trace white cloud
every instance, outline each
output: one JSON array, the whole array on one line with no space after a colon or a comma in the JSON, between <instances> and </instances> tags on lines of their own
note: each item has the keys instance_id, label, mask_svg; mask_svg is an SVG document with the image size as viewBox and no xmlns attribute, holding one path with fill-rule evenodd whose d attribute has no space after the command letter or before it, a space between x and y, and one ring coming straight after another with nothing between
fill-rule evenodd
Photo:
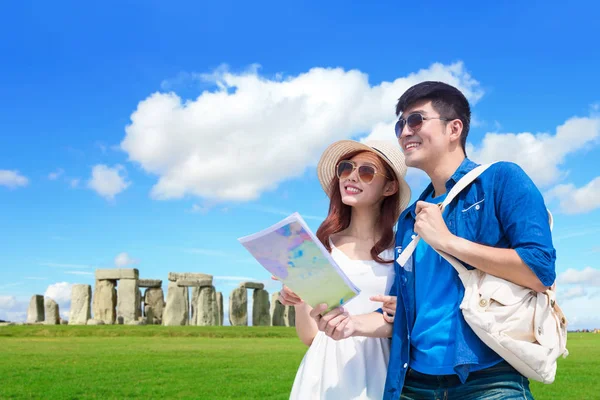
<instances>
[{"instance_id":1,"label":"white cloud","mask_svg":"<svg viewBox=\"0 0 600 400\"><path fill-rule=\"evenodd\" d=\"M10 188L23 187L28 185L29 181L27 177L20 175L19 171L13 170L0 170L0 186L5 186Z\"/></svg>"},{"instance_id":2,"label":"white cloud","mask_svg":"<svg viewBox=\"0 0 600 400\"><path fill-rule=\"evenodd\" d=\"M256 205L251 205L243 208L254 211L262 212L275 215L279 215L283 217L287 217L294 213L287 210L283 210L275 208ZM304 220L313 220L321 222L325 220L325 216L317 216L301 213L300 214Z\"/></svg>"},{"instance_id":3,"label":"white cloud","mask_svg":"<svg viewBox=\"0 0 600 400\"><path fill-rule=\"evenodd\" d=\"M184 250L187 253L192 254L196 254L212 256L221 257L232 257L231 253L229 253L225 251L216 250L212 249L198 248L189 248Z\"/></svg>"},{"instance_id":4,"label":"white cloud","mask_svg":"<svg viewBox=\"0 0 600 400\"><path fill-rule=\"evenodd\" d=\"M88 183L88 187L96 192L103 197L109 200L113 200L116 195L127 189L131 182L126 181L126 172L124 167L120 165L116 165L115 167L111 168L103 164L98 164L93 167L92 172L92 176Z\"/></svg>"},{"instance_id":5,"label":"white cloud","mask_svg":"<svg viewBox=\"0 0 600 400\"><path fill-rule=\"evenodd\" d=\"M487 133L480 146L467 145L467 152L470 158L477 162L486 163L502 160L518 163L528 174L538 186L547 186L556 182L567 175L568 171L560 168L564 163L566 155L585 148L600 138L600 118L594 117L581 118L574 117L569 119L562 125L557 127L556 134L542 133L535 134L529 133Z\"/></svg>"},{"instance_id":6,"label":"white cloud","mask_svg":"<svg viewBox=\"0 0 600 400\"><path fill-rule=\"evenodd\" d=\"M18 299L17 297L10 295L2 295L0 298L0 320L10 321L14 322L25 321L26 317L26 311L30 300Z\"/></svg>"},{"instance_id":7,"label":"white cloud","mask_svg":"<svg viewBox=\"0 0 600 400\"><path fill-rule=\"evenodd\" d=\"M97 146L103 154L106 154L108 148L103 142L97 141L95 144L96 148Z\"/></svg>"},{"instance_id":8,"label":"white cloud","mask_svg":"<svg viewBox=\"0 0 600 400\"><path fill-rule=\"evenodd\" d=\"M473 114L471 116L470 125L471 127L476 128L483 127L487 124L484 120L480 120L477 115Z\"/></svg>"},{"instance_id":9,"label":"white cloud","mask_svg":"<svg viewBox=\"0 0 600 400\"><path fill-rule=\"evenodd\" d=\"M93 272L81 271L66 271L63 273L67 274L76 275L87 275L91 276L95 274Z\"/></svg>"},{"instance_id":10,"label":"white cloud","mask_svg":"<svg viewBox=\"0 0 600 400\"><path fill-rule=\"evenodd\" d=\"M115 265L116 266L120 268L130 265L139 264L140 260L132 258L126 252L122 252L116 256L114 261Z\"/></svg>"},{"instance_id":11,"label":"white cloud","mask_svg":"<svg viewBox=\"0 0 600 400\"><path fill-rule=\"evenodd\" d=\"M559 303L569 322L569 329L600 328L600 319L596 317L589 318L597 315L597 310L600 309L600 270L589 267L587 267L582 270L578 270L570 268L557 276L557 296Z\"/></svg>"},{"instance_id":12,"label":"white cloud","mask_svg":"<svg viewBox=\"0 0 600 400\"><path fill-rule=\"evenodd\" d=\"M66 282L60 282L53 284L49 285L46 291L45 290L44 296L52 299L59 304L61 308L65 305L70 304L71 298L71 293L73 284Z\"/></svg>"},{"instance_id":13,"label":"white cloud","mask_svg":"<svg viewBox=\"0 0 600 400\"><path fill-rule=\"evenodd\" d=\"M16 322L24 322L26 319L26 311L9 311L9 312L2 313L4 314L1 319L3 319L7 321Z\"/></svg>"},{"instance_id":14,"label":"white cloud","mask_svg":"<svg viewBox=\"0 0 600 400\"><path fill-rule=\"evenodd\" d=\"M574 227L565 231L566 230L561 230L561 234L553 237L553 241L561 241L566 239L570 239L583 236L595 235L596 233L600 233L600 226L591 226L588 224L583 225L585 226L580 226Z\"/></svg>"},{"instance_id":15,"label":"white cloud","mask_svg":"<svg viewBox=\"0 0 600 400\"><path fill-rule=\"evenodd\" d=\"M198 204L193 204L191 210L189 210L193 213L197 213L204 214L208 213L209 210L210 212L211 207L207 206L202 206Z\"/></svg>"},{"instance_id":16,"label":"white cloud","mask_svg":"<svg viewBox=\"0 0 600 400\"><path fill-rule=\"evenodd\" d=\"M581 289L573 289L572 296L569 298L563 298L564 294L558 294L557 299L569 323L568 329L581 329L585 328L589 329L596 328L600 328L600 318L597 311L600 307L600 297L596 295L592 297L577 296L577 292L581 292ZM582 291L588 291L586 289Z\"/></svg>"},{"instance_id":17,"label":"white cloud","mask_svg":"<svg viewBox=\"0 0 600 400\"><path fill-rule=\"evenodd\" d=\"M13 308L17 302L15 297L13 296L0 296L0 309L3 310L9 310Z\"/></svg>"},{"instance_id":18,"label":"white cloud","mask_svg":"<svg viewBox=\"0 0 600 400\"><path fill-rule=\"evenodd\" d=\"M441 80L459 87L472 102L476 102L483 94L479 84L466 71L461 62L450 65L434 64L428 68L398 79L373 86L369 84L367 75L357 70L314 68L298 76L269 79L258 75L256 68L241 74L229 73L225 67L201 77L220 87L216 92L205 91L195 100L184 102L174 93L156 93L139 103L120 147L129 155L130 160L139 163L144 170L160 177L150 194L154 199L172 199L192 195L208 199L227 200L249 200L258 198L262 192L273 189L283 180L301 175L308 166L315 165L322 150L333 141L371 132L379 124L395 121L394 108L398 97L409 87L423 80ZM393 128L385 133L393 138Z\"/></svg>"},{"instance_id":19,"label":"white cloud","mask_svg":"<svg viewBox=\"0 0 600 400\"><path fill-rule=\"evenodd\" d=\"M588 212L597 208L600 208L600 176L594 179L584 186L579 188L572 184L564 184L558 185L545 193L546 200L559 199L561 211L566 214L575 214Z\"/></svg>"},{"instance_id":20,"label":"white cloud","mask_svg":"<svg viewBox=\"0 0 600 400\"><path fill-rule=\"evenodd\" d=\"M39 264L42 266L54 267L61 268L65 268L70 269L68 268L79 269L94 269L98 268L96 266L79 264L56 263L53 262L44 262Z\"/></svg>"},{"instance_id":21,"label":"white cloud","mask_svg":"<svg viewBox=\"0 0 600 400\"><path fill-rule=\"evenodd\" d=\"M585 288L584 287L579 285L580 286L575 286L558 292L557 297L560 301L565 301L577 298L586 296L587 292Z\"/></svg>"},{"instance_id":22,"label":"white cloud","mask_svg":"<svg viewBox=\"0 0 600 400\"><path fill-rule=\"evenodd\" d=\"M11 282L13 283L9 283L0 285L0 290L5 290L11 287L15 287L18 286L23 285L23 282Z\"/></svg>"},{"instance_id":23,"label":"white cloud","mask_svg":"<svg viewBox=\"0 0 600 400\"><path fill-rule=\"evenodd\" d=\"M213 280L224 281L237 281L241 282L244 281L259 282L261 281L255 278L239 276L214 276Z\"/></svg>"},{"instance_id":24,"label":"white cloud","mask_svg":"<svg viewBox=\"0 0 600 400\"><path fill-rule=\"evenodd\" d=\"M69 180L69 184L71 188L77 188L80 182L80 179L76 178Z\"/></svg>"},{"instance_id":25,"label":"white cloud","mask_svg":"<svg viewBox=\"0 0 600 400\"><path fill-rule=\"evenodd\" d=\"M49 180L57 180L60 176L64 174L64 170L62 168L58 168L56 171L49 174L48 177Z\"/></svg>"},{"instance_id":26,"label":"white cloud","mask_svg":"<svg viewBox=\"0 0 600 400\"><path fill-rule=\"evenodd\" d=\"M571 268L560 274L557 278L558 284L582 284L588 286L600 286L600 270L592 268L588 266L582 270L577 270Z\"/></svg>"}]
</instances>

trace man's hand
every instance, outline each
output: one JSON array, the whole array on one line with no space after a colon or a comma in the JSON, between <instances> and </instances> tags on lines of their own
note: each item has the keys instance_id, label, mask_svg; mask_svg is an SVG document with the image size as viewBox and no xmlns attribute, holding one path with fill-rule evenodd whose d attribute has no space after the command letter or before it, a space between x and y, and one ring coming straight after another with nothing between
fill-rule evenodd
<instances>
[{"instance_id":1,"label":"man's hand","mask_svg":"<svg viewBox=\"0 0 600 400\"><path fill-rule=\"evenodd\" d=\"M442 217L442 213L438 205L422 201L418 201L416 205L416 219L414 227L415 232L427 243L434 249L444 251L446 244L452 239L453 235L448 229L446 224Z\"/></svg>"},{"instance_id":2,"label":"man's hand","mask_svg":"<svg viewBox=\"0 0 600 400\"><path fill-rule=\"evenodd\" d=\"M320 315L329 307L325 304L320 304L311 310L310 315L315 321L319 330L324 332L328 336L335 340L339 340L351 337L355 330L354 324L348 313L341 307L336 308L324 315Z\"/></svg>"},{"instance_id":3,"label":"man's hand","mask_svg":"<svg viewBox=\"0 0 600 400\"><path fill-rule=\"evenodd\" d=\"M382 306L383 316L384 320L389 323L393 323L397 305L397 296L380 295L376 295L369 298L371 301L382 302Z\"/></svg>"}]
</instances>

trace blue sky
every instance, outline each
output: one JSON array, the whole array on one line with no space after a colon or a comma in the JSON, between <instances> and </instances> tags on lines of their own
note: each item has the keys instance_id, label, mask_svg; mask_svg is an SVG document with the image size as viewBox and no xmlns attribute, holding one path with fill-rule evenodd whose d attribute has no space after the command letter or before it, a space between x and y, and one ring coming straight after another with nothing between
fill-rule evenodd
<instances>
[{"instance_id":1,"label":"blue sky","mask_svg":"<svg viewBox=\"0 0 600 400\"><path fill-rule=\"evenodd\" d=\"M225 2L206 4L195 2L122 1L83 5L77 2L3 4L0 11L0 279L0 319L22 320L31 294L50 294L68 311L70 283L93 283L93 269L124 265L139 268L141 277L167 280L168 271L213 273L217 289L226 295L245 277L267 282L270 293L279 289L236 241L298 210L315 231L327 211L328 202L316 178L315 166L321 151L335 139L376 137L393 140L394 102L408 86L426 79L444 80L464 90L473 106L474 121L469 138L469 156L479 162L510 160L521 164L538 185L555 217L554 240L558 255L559 297L573 328L600 327L600 276L598 260L600 253L600 54L594 17L600 10L595 3L507 2L493 9L479 2L462 2L459 8L445 2L306 2L302 4ZM422 174L411 170L408 178L415 198L428 182Z\"/></svg>"}]
</instances>

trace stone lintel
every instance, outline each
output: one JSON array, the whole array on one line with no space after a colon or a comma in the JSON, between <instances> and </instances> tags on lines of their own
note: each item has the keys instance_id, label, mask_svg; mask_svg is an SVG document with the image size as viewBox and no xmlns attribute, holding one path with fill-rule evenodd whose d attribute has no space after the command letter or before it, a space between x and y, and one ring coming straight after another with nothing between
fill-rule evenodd
<instances>
[{"instance_id":1,"label":"stone lintel","mask_svg":"<svg viewBox=\"0 0 600 400\"><path fill-rule=\"evenodd\" d=\"M208 287L212 286L212 279L192 280L186 280L180 279L176 281L177 286L182 287Z\"/></svg>"},{"instance_id":2,"label":"stone lintel","mask_svg":"<svg viewBox=\"0 0 600 400\"><path fill-rule=\"evenodd\" d=\"M141 288L161 288L162 286L162 280L144 279L140 279L138 282L138 287Z\"/></svg>"},{"instance_id":3,"label":"stone lintel","mask_svg":"<svg viewBox=\"0 0 600 400\"><path fill-rule=\"evenodd\" d=\"M113 269L96 269L96 280L108 280L131 279L139 279L139 273L138 269L128 269L117 268Z\"/></svg>"},{"instance_id":4,"label":"stone lintel","mask_svg":"<svg viewBox=\"0 0 600 400\"><path fill-rule=\"evenodd\" d=\"M213 276L211 275L200 273L181 273L169 272L168 276L168 280L174 282L188 280L196 281L205 280L210 280L212 283Z\"/></svg>"},{"instance_id":5,"label":"stone lintel","mask_svg":"<svg viewBox=\"0 0 600 400\"><path fill-rule=\"evenodd\" d=\"M247 289L260 289L260 290L264 289L264 285L263 283L255 282L243 282L241 283L240 283L239 287L244 287Z\"/></svg>"}]
</instances>

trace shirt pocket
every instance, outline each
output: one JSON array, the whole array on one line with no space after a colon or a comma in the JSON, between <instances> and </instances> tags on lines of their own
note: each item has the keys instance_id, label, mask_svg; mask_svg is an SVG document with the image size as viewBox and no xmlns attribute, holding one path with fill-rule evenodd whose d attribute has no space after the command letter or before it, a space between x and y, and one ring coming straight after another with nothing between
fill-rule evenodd
<instances>
[{"instance_id":1,"label":"shirt pocket","mask_svg":"<svg viewBox=\"0 0 600 400\"><path fill-rule=\"evenodd\" d=\"M457 211L459 220L459 225L464 229L461 229L462 235L459 231L459 236L471 241L478 242L482 241L485 224L485 209L488 204L486 206L486 201L484 197L482 198L474 198L470 199L468 198L462 203Z\"/></svg>"}]
</instances>

